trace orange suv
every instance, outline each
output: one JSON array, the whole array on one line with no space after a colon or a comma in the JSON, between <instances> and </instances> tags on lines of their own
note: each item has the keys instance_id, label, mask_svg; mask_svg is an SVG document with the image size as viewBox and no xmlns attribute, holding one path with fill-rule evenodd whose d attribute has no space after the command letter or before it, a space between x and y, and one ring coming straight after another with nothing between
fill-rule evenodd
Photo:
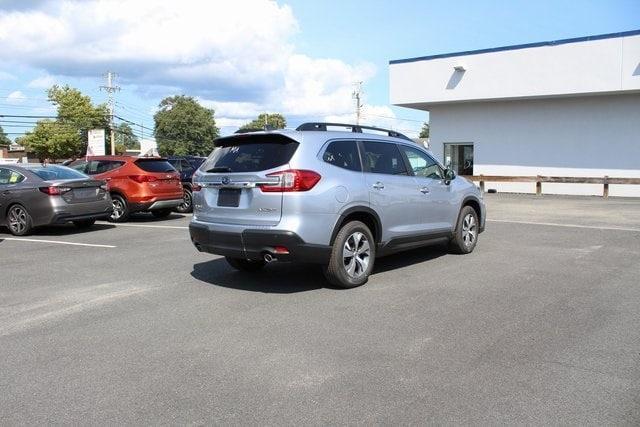
<instances>
[{"instance_id":1,"label":"orange suv","mask_svg":"<svg viewBox=\"0 0 640 427\"><path fill-rule=\"evenodd\" d=\"M113 212L109 218L113 222L125 222L132 212L151 212L155 217L160 218L170 215L173 209L183 202L183 190L179 174L166 159L158 157L104 156L89 156L74 161L67 165L96 179L106 180L113 204Z\"/></svg>"}]
</instances>

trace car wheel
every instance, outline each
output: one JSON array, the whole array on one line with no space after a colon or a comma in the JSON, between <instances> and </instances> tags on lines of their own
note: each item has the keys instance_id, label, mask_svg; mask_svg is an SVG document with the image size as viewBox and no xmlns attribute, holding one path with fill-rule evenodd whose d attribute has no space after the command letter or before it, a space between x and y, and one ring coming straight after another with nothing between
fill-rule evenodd
<instances>
[{"instance_id":1,"label":"car wheel","mask_svg":"<svg viewBox=\"0 0 640 427\"><path fill-rule=\"evenodd\" d=\"M114 222L125 222L129 217L129 209L128 205L126 201L122 196L115 194L111 195L112 201L113 211L109 217L109 221Z\"/></svg>"},{"instance_id":2,"label":"car wheel","mask_svg":"<svg viewBox=\"0 0 640 427\"><path fill-rule=\"evenodd\" d=\"M155 210L151 211L152 215L156 218L165 218L169 216L172 212L172 209L157 209L159 210Z\"/></svg>"},{"instance_id":3,"label":"car wheel","mask_svg":"<svg viewBox=\"0 0 640 427\"><path fill-rule=\"evenodd\" d=\"M467 254L473 251L477 243L479 231L479 222L477 212L470 206L466 206L461 210L455 232L451 242L451 248L453 252L461 254Z\"/></svg>"},{"instance_id":4,"label":"car wheel","mask_svg":"<svg viewBox=\"0 0 640 427\"><path fill-rule=\"evenodd\" d=\"M180 213L188 213L192 212L192 193L190 189L186 188L184 189L183 202L183 203L178 206L177 206L175 210Z\"/></svg>"},{"instance_id":5,"label":"car wheel","mask_svg":"<svg viewBox=\"0 0 640 427\"><path fill-rule=\"evenodd\" d=\"M16 205L11 206L7 214L7 225L10 231L14 235L19 236L23 236L28 234L31 230L33 228L32 223L32 219L25 207L19 204L14 204Z\"/></svg>"},{"instance_id":6,"label":"car wheel","mask_svg":"<svg viewBox=\"0 0 640 427\"><path fill-rule=\"evenodd\" d=\"M83 220L78 220L72 221L75 226L82 229L89 228L93 226L97 220L93 219L85 219Z\"/></svg>"},{"instance_id":7,"label":"car wheel","mask_svg":"<svg viewBox=\"0 0 640 427\"><path fill-rule=\"evenodd\" d=\"M336 286L344 288L352 288L366 283L373 269L375 257L375 242L372 234L368 227L363 223L359 221L352 221L343 226L338 233L333 244L331 255L328 266L324 270L325 276L330 283Z\"/></svg>"},{"instance_id":8,"label":"car wheel","mask_svg":"<svg viewBox=\"0 0 640 427\"><path fill-rule=\"evenodd\" d=\"M257 261L242 259L243 258L224 257L230 266L237 270L247 272L255 272L260 270L264 267L266 263L261 260L255 260Z\"/></svg>"}]
</instances>

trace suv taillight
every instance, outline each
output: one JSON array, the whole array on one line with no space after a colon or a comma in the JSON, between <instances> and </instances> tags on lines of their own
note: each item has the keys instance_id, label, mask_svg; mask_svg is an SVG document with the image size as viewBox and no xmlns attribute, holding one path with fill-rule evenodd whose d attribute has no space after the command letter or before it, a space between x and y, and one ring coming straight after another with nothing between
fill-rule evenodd
<instances>
[{"instance_id":1,"label":"suv taillight","mask_svg":"<svg viewBox=\"0 0 640 427\"><path fill-rule=\"evenodd\" d=\"M147 175L130 175L129 178L139 183L150 182L154 182L158 180L155 176Z\"/></svg>"},{"instance_id":2,"label":"suv taillight","mask_svg":"<svg viewBox=\"0 0 640 427\"><path fill-rule=\"evenodd\" d=\"M264 192L301 192L310 190L318 183L322 176L313 171L307 170L299 170L286 170L273 173L266 175L269 177L279 177L279 182L273 185L269 184L262 184L258 187Z\"/></svg>"},{"instance_id":3,"label":"suv taillight","mask_svg":"<svg viewBox=\"0 0 640 427\"><path fill-rule=\"evenodd\" d=\"M54 196L61 195L71 190L71 188L67 187L50 186L48 187L40 187L39 190L44 193L50 196Z\"/></svg>"}]
</instances>

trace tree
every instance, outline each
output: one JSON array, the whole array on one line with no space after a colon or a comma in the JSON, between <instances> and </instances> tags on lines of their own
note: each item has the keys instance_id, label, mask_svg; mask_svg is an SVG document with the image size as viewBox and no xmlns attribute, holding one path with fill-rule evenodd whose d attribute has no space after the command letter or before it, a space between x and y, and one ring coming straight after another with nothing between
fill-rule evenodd
<instances>
[{"instance_id":1,"label":"tree","mask_svg":"<svg viewBox=\"0 0 640 427\"><path fill-rule=\"evenodd\" d=\"M213 140L218 137L219 129L215 126L214 111L200 105L193 97L181 95L164 98L159 105L159 111L154 115L155 127L155 137L158 144L158 150L163 155L207 155L213 150Z\"/></svg>"},{"instance_id":2,"label":"tree","mask_svg":"<svg viewBox=\"0 0 640 427\"><path fill-rule=\"evenodd\" d=\"M57 107L57 120L42 120L38 121L35 128L15 141L25 146L31 151L35 152L40 160L49 159L53 160L83 155L86 151L88 130L93 129L106 129L109 125L108 111L106 105L102 104L95 106L91 101L90 97L82 94L79 90L66 86L61 87L54 84L47 92L49 101Z\"/></svg>"},{"instance_id":3,"label":"tree","mask_svg":"<svg viewBox=\"0 0 640 427\"><path fill-rule=\"evenodd\" d=\"M20 145L24 145L38 157L42 161L46 159L52 160L72 157L80 155L86 147L86 145L77 129L72 125L51 120L40 120L32 131L21 137L15 141Z\"/></svg>"},{"instance_id":4,"label":"tree","mask_svg":"<svg viewBox=\"0 0 640 427\"><path fill-rule=\"evenodd\" d=\"M429 138L430 126L428 122L425 122L422 127L419 136L419 138Z\"/></svg>"},{"instance_id":5,"label":"tree","mask_svg":"<svg viewBox=\"0 0 640 427\"><path fill-rule=\"evenodd\" d=\"M140 149L140 143L137 137L133 132L133 130L129 124L125 123L121 123L115 127L114 132L114 137L116 146L121 146L125 149Z\"/></svg>"},{"instance_id":6,"label":"tree","mask_svg":"<svg viewBox=\"0 0 640 427\"><path fill-rule=\"evenodd\" d=\"M0 145L10 145L11 143L11 141L6 134L3 129L1 125L0 127Z\"/></svg>"},{"instance_id":7,"label":"tree","mask_svg":"<svg viewBox=\"0 0 640 427\"><path fill-rule=\"evenodd\" d=\"M257 118L250 122L240 127L239 130L244 131L257 130L261 130L265 129L265 127L273 129L282 129L286 127L286 120L282 114L278 113L269 114L267 113L261 113Z\"/></svg>"}]
</instances>

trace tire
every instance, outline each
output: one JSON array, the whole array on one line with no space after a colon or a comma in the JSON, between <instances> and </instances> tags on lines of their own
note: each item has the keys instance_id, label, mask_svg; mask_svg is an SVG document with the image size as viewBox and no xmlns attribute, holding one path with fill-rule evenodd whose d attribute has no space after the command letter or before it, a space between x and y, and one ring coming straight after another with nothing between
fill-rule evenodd
<instances>
[{"instance_id":1,"label":"tire","mask_svg":"<svg viewBox=\"0 0 640 427\"><path fill-rule=\"evenodd\" d=\"M117 194L112 194L111 197L112 198L113 210L112 214L109 216L108 220L115 223L124 222L128 220L130 214L129 207L125 199L121 196Z\"/></svg>"},{"instance_id":2,"label":"tire","mask_svg":"<svg viewBox=\"0 0 640 427\"><path fill-rule=\"evenodd\" d=\"M7 226L12 234L16 236L24 236L29 234L33 227L32 219L26 208L19 204L13 204L7 212L6 221Z\"/></svg>"},{"instance_id":3,"label":"tire","mask_svg":"<svg viewBox=\"0 0 640 427\"><path fill-rule=\"evenodd\" d=\"M84 229L92 227L95 224L96 220L94 219L86 219L82 220L78 220L72 221L75 226L79 228Z\"/></svg>"},{"instance_id":4,"label":"tire","mask_svg":"<svg viewBox=\"0 0 640 427\"><path fill-rule=\"evenodd\" d=\"M375 258L375 241L371 232L365 224L359 221L353 221L344 225L338 233L334 241L330 258L329 263L324 271L326 279L333 285L343 288L351 288L359 286L367 282L370 275L373 269ZM354 255L353 249L357 249Z\"/></svg>"},{"instance_id":5,"label":"tire","mask_svg":"<svg viewBox=\"0 0 640 427\"><path fill-rule=\"evenodd\" d=\"M183 199L183 203L175 208L176 212L183 213L191 213L193 208L192 203L192 196L193 198L192 191L188 188L184 188L183 192L184 194Z\"/></svg>"},{"instance_id":6,"label":"tire","mask_svg":"<svg viewBox=\"0 0 640 427\"><path fill-rule=\"evenodd\" d=\"M224 257L230 266L237 270L247 272L256 272L260 270L264 267L266 263L261 260L257 261L253 261L240 258Z\"/></svg>"},{"instance_id":7,"label":"tire","mask_svg":"<svg viewBox=\"0 0 640 427\"><path fill-rule=\"evenodd\" d=\"M479 223L477 211L470 206L464 206L460 212L454 235L450 243L451 250L455 253L462 254L467 254L473 251L477 243L479 232Z\"/></svg>"},{"instance_id":8,"label":"tire","mask_svg":"<svg viewBox=\"0 0 640 427\"><path fill-rule=\"evenodd\" d=\"M172 209L157 209L159 210L155 210L151 211L152 215L156 218L165 218L172 214Z\"/></svg>"}]
</instances>

